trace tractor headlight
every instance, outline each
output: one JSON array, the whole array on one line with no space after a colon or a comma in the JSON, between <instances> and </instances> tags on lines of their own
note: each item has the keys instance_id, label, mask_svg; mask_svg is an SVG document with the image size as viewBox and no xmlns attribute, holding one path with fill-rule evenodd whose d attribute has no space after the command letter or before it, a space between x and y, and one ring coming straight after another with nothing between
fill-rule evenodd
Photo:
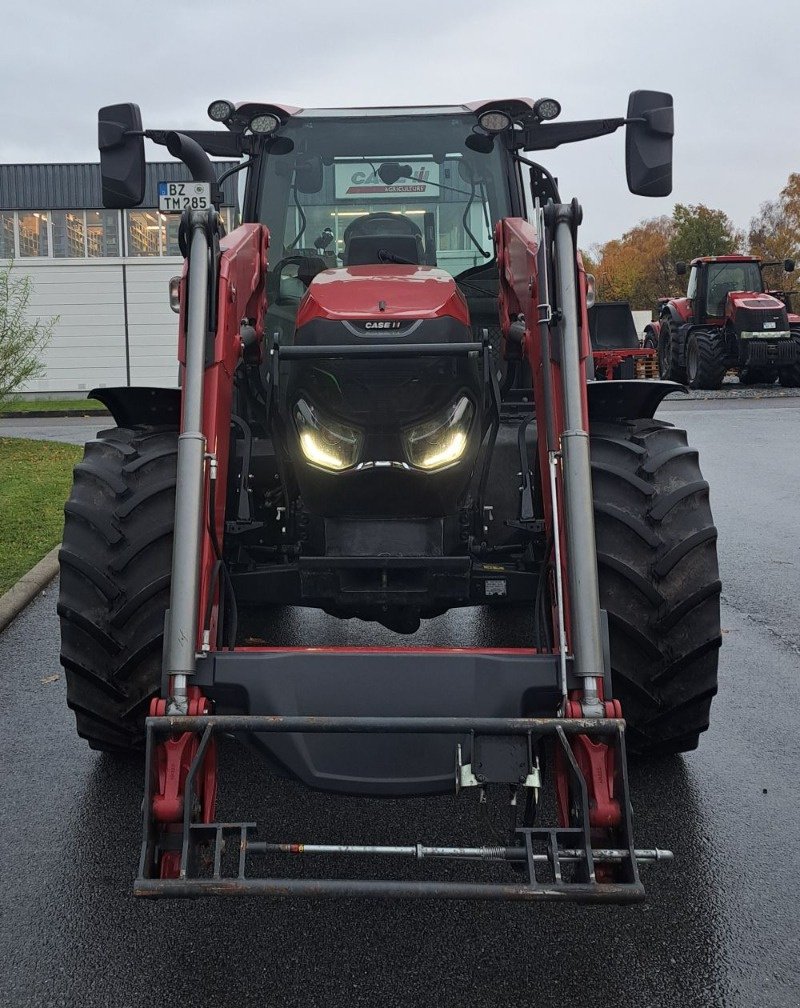
<instances>
[{"instance_id":1,"label":"tractor headlight","mask_svg":"<svg viewBox=\"0 0 800 1008\"><path fill-rule=\"evenodd\" d=\"M432 420L406 429L404 433L405 448L410 462L416 467L428 470L436 470L456 463L463 455L467 445L469 432L474 414L474 408L467 396L463 396Z\"/></svg>"},{"instance_id":2,"label":"tractor headlight","mask_svg":"<svg viewBox=\"0 0 800 1008\"><path fill-rule=\"evenodd\" d=\"M356 465L361 450L362 436L358 430L321 417L306 401L301 399L295 407L294 417L302 452L308 462L321 468L332 471L340 471Z\"/></svg>"}]
</instances>

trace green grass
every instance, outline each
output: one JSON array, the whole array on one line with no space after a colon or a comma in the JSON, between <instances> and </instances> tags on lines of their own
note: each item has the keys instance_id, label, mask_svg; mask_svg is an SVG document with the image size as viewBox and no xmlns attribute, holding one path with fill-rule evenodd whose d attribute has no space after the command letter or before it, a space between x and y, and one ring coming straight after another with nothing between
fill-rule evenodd
<instances>
[{"instance_id":1,"label":"green grass","mask_svg":"<svg viewBox=\"0 0 800 1008\"><path fill-rule=\"evenodd\" d=\"M0 414L11 412L32 412L37 411L56 412L65 410L106 409L98 400L84 398L73 400L40 399L32 400L14 400L0 403Z\"/></svg>"},{"instance_id":2,"label":"green grass","mask_svg":"<svg viewBox=\"0 0 800 1008\"><path fill-rule=\"evenodd\" d=\"M20 439L0 438L0 595L10 587L61 540L63 525L63 506L71 487L73 465L82 457L82 447L60 443Z\"/></svg>"}]
</instances>

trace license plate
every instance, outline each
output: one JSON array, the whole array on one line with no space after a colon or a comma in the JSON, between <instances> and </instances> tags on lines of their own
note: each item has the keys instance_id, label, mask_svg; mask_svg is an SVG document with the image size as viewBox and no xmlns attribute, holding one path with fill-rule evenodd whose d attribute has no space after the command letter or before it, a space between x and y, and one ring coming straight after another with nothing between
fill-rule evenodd
<instances>
[{"instance_id":1,"label":"license plate","mask_svg":"<svg viewBox=\"0 0 800 1008\"><path fill-rule=\"evenodd\" d=\"M159 202L159 209L165 213L179 213L185 210L206 210L212 207L211 201L210 182L159 182L158 186Z\"/></svg>"}]
</instances>

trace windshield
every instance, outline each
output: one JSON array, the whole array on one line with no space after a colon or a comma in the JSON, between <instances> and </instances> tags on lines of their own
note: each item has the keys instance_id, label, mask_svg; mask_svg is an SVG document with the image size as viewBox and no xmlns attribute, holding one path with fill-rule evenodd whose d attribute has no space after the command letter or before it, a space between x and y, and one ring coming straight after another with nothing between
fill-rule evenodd
<instances>
[{"instance_id":1,"label":"windshield","mask_svg":"<svg viewBox=\"0 0 800 1008\"><path fill-rule=\"evenodd\" d=\"M727 294L733 291L742 291L759 292L763 290L760 268L757 262L740 262L718 263L711 262L708 266L707 295L707 314L717 316L724 315Z\"/></svg>"},{"instance_id":2,"label":"windshield","mask_svg":"<svg viewBox=\"0 0 800 1008\"><path fill-rule=\"evenodd\" d=\"M480 298L482 290L496 296L497 285L492 236L495 221L511 214L502 146L497 142L490 152L476 152L465 145L476 122L470 114L291 118L263 157L258 196L258 217L270 230L270 274L275 291L286 306L302 297L302 284L315 269L380 262L416 262L442 268L463 284L462 291L468 299ZM280 263L294 257L312 261L308 263ZM389 234L396 236L393 243L375 239Z\"/></svg>"}]
</instances>

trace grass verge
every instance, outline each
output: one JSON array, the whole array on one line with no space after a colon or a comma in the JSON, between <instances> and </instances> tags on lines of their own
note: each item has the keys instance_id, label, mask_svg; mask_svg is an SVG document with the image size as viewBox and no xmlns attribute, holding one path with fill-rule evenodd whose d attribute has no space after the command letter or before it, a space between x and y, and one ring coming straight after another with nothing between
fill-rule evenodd
<instances>
[{"instance_id":1,"label":"grass verge","mask_svg":"<svg viewBox=\"0 0 800 1008\"><path fill-rule=\"evenodd\" d=\"M0 438L0 594L4 593L26 572L60 541L63 528L63 506L71 486L73 465L82 457L82 447L62 443L21 439Z\"/></svg>"},{"instance_id":2,"label":"grass verge","mask_svg":"<svg viewBox=\"0 0 800 1008\"><path fill-rule=\"evenodd\" d=\"M52 412L56 413L66 410L82 410L86 409L97 410L106 410L103 404L96 400L83 398L74 400L43 399L29 400L11 400L0 404L0 417L5 413Z\"/></svg>"}]
</instances>

